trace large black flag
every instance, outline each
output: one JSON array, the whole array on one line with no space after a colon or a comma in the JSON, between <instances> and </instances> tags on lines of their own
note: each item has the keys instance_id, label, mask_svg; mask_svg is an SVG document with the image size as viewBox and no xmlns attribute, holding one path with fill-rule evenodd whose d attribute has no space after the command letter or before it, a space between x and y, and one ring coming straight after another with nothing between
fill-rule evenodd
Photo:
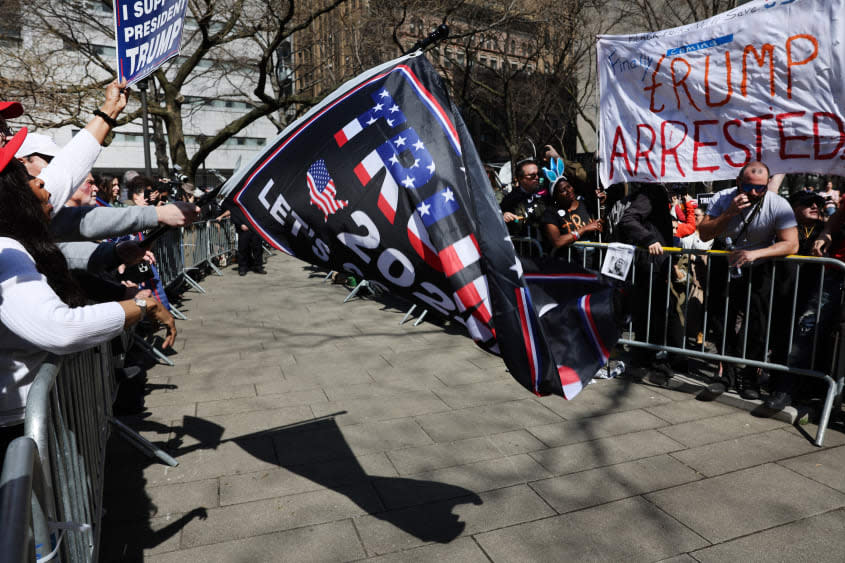
<instances>
[{"instance_id":1,"label":"large black flag","mask_svg":"<svg viewBox=\"0 0 845 563\"><path fill-rule=\"evenodd\" d=\"M547 268L523 263L517 259L484 169L462 119L449 97L439 76L423 56L411 55L381 65L348 82L280 134L267 149L229 181L223 191L268 243L290 255L328 268L350 272L466 326L471 337L483 348L501 355L513 376L525 387L538 394L575 395L603 363L619 335L612 320L612 289L584 295L606 286L593 275L588 285L562 282L564 275L590 275L564 268L568 273L555 270L559 284L531 277ZM546 307L541 316L532 299Z\"/></svg>"}]
</instances>

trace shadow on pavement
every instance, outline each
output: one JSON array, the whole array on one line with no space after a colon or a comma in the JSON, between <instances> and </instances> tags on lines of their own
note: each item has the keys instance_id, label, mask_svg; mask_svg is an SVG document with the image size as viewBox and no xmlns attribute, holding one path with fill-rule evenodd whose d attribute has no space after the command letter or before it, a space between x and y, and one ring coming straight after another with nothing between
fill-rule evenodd
<instances>
[{"instance_id":1,"label":"shadow on pavement","mask_svg":"<svg viewBox=\"0 0 845 563\"><path fill-rule=\"evenodd\" d=\"M213 450L228 442L233 442L244 451L258 459L284 468L321 486L345 496L367 514L389 523L424 542L448 543L462 534L466 526L453 511L460 504L482 505L479 495L461 487L431 481L368 475L354 454L334 418L325 417L243 435L230 439L222 439L226 429L212 421L186 415L181 426L173 427L153 421L136 419L130 426L142 432L173 436L165 449L177 460L197 450ZM155 463L113 437L109 446L110 463L121 466L121 471L109 471L106 486L106 515L103 522L101 559L105 561L142 561L146 550L152 550L178 535L186 524L195 518L206 519L206 507L195 507L161 528L152 519L161 515L145 489L144 469ZM372 436L376 443L380 437Z\"/></svg>"},{"instance_id":2,"label":"shadow on pavement","mask_svg":"<svg viewBox=\"0 0 845 563\"><path fill-rule=\"evenodd\" d=\"M233 442L251 455L266 462L275 464L335 492L343 494L369 515L392 524L407 533L425 542L448 543L463 533L466 526L452 510L459 504L481 505L482 501L478 495L464 488L442 483L404 478L368 475L356 457L332 415L316 419L274 428L229 439L221 439L225 429L213 422L185 415L181 429L174 429L177 443L186 435L199 442L190 446L171 448L170 452L177 457L195 449L213 449L226 442ZM274 448L266 448L266 439L272 440ZM380 438L373 435L372 440L376 443Z\"/></svg>"}]
</instances>

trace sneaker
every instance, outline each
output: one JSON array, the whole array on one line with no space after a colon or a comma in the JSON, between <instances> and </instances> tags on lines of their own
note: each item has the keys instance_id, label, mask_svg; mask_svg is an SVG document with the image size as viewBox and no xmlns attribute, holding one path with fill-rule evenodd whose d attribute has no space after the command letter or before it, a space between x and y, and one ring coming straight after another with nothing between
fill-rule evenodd
<instances>
[{"instance_id":1,"label":"sneaker","mask_svg":"<svg viewBox=\"0 0 845 563\"><path fill-rule=\"evenodd\" d=\"M247 270L239 269L239 276L246 276L247 274Z\"/></svg>"},{"instance_id":2,"label":"sneaker","mask_svg":"<svg viewBox=\"0 0 845 563\"><path fill-rule=\"evenodd\" d=\"M252 271L257 274L263 274L261 275L267 274L267 272L263 267L259 267L257 268L253 268Z\"/></svg>"},{"instance_id":3,"label":"sneaker","mask_svg":"<svg viewBox=\"0 0 845 563\"><path fill-rule=\"evenodd\" d=\"M735 388L741 398L748 400L758 400L760 397L760 388L757 376L757 368L746 367L739 372L735 384Z\"/></svg>"}]
</instances>

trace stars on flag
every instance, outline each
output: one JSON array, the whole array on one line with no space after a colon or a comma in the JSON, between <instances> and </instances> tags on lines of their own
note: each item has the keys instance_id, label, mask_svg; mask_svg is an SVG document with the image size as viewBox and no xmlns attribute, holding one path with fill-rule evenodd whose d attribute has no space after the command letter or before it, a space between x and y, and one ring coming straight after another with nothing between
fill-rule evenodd
<instances>
[{"instance_id":1,"label":"stars on flag","mask_svg":"<svg viewBox=\"0 0 845 563\"><path fill-rule=\"evenodd\" d=\"M373 112L380 112L383 108L383 104L379 103L377 103L372 109Z\"/></svg>"},{"instance_id":2,"label":"stars on flag","mask_svg":"<svg viewBox=\"0 0 845 563\"><path fill-rule=\"evenodd\" d=\"M446 202L450 202L450 201L454 202L454 192L450 189L452 188L447 188L440 194L442 195L444 199L444 203Z\"/></svg>"},{"instance_id":3,"label":"stars on flag","mask_svg":"<svg viewBox=\"0 0 845 563\"><path fill-rule=\"evenodd\" d=\"M388 97L390 96L389 92L385 89L379 93L379 97L384 98L384 97Z\"/></svg>"},{"instance_id":4,"label":"stars on flag","mask_svg":"<svg viewBox=\"0 0 845 563\"><path fill-rule=\"evenodd\" d=\"M395 104L389 108L390 113L394 113L400 110L399 106Z\"/></svg>"},{"instance_id":5,"label":"stars on flag","mask_svg":"<svg viewBox=\"0 0 845 563\"><path fill-rule=\"evenodd\" d=\"M415 186L414 179L410 176L406 176L404 180L402 180L402 183L404 187L409 188L414 188Z\"/></svg>"},{"instance_id":6,"label":"stars on flag","mask_svg":"<svg viewBox=\"0 0 845 563\"><path fill-rule=\"evenodd\" d=\"M425 217L424 216L429 214L430 212L431 205L430 205L424 201L417 208L419 212L421 217Z\"/></svg>"},{"instance_id":7,"label":"stars on flag","mask_svg":"<svg viewBox=\"0 0 845 563\"><path fill-rule=\"evenodd\" d=\"M395 146L398 147L404 146L407 140L407 138L400 135L400 136L396 137L394 141Z\"/></svg>"}]
</instances>

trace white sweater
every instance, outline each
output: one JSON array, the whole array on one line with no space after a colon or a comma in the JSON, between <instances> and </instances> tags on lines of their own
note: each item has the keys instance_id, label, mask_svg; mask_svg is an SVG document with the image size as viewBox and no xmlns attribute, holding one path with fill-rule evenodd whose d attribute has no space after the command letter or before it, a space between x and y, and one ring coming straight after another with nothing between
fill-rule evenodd
<instances>
[{"instance_id":1,"label":"white sweater","mask_svg":"<svg viewBox=\"0 0 845 563\"><path fill-rule=\"evenodd\" d=\"M126 316L121 306L115 302L71 308L61 301L49 285L45 277L38 272L33 259L18 241L0 236L0 427L20 422L23 418L26 396L40 365L49 353L66 354L80 351L111 339L121 333Z\"/></svg>"}]
</instances>

